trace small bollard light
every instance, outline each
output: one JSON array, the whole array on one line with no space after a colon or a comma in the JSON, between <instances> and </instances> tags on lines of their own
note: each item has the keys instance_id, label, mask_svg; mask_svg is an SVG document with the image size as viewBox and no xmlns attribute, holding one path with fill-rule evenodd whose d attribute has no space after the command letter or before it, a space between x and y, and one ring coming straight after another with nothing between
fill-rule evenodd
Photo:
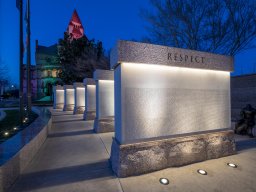
<instances>
[{"instance_id":1,"label":"small bollard light","mask_svg":"<svg viewBox=\"0 0 256 192\"><path fill-rule=\"evenodd\" d=\"M8 136L9 134L9 132L4 132L4 136Z\"/></svg>"},{"instance_id":2,"label":"small bollard light","mask_svg":"<svg viewBox=\"0 0 256 192\"><path fill-rule=\"evenodd\" d=\"M207 172L206 171L202 169L198 169L197 172L202 175L207 175Z\"/></svg>"},{"instance_id":3,"label":"small bollard light","mask_svg":"<svg viewBox=\"0 0 256 192\"><path fill-rule=\"evenodd\" d=\"M17 127L14 127L13 130L17 130Z\"/></svg>"},{"instance_id":4,"label":"small bollard light","mask_svg":"<svg viewBox=\"0 0 256 192\"><path fill-rule=\"evenodd\" d=\"M160 177L159 182L164 185L168 185L169 184L169 180L166 178L161 178Z\"/></svg>"}]
</instances>

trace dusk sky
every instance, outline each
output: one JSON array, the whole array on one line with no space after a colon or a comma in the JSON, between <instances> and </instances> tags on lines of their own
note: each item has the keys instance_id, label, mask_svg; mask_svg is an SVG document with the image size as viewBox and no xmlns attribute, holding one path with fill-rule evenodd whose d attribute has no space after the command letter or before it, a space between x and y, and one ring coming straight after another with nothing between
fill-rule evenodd
<instances>
[{"instance_id":1,"label":"dusk sky","mask_svg":"<svg viewBox=\"0 0 256 192\"><path fill-rule=\"evenodd\" d=\"M72 15L74 9L76 8L85 29L85 33L88 38L102 41L105 49L109 50L115 43L118 39L129 40L141 40L147 33L145 28L146 22L139 16L140 9L145 7L151 9L149 2L149 0L66 0L31 0L31 39L32 63L35 64L34 54L35 50L35 40L38 39L40 45L49 46L58 42L58 39L63 37L63 34L66 29ZM0 0L0 24L1 28L0 33L0 58L4 63L8 65L10 80L14 83L18 84L19 74L18 70L19 60L19 13L16 7L16 0ZM235 57L235 75L256 72L256 49L247 50ZM24 0L24 8L26 1Z\"/></svg>"}]
</instances>

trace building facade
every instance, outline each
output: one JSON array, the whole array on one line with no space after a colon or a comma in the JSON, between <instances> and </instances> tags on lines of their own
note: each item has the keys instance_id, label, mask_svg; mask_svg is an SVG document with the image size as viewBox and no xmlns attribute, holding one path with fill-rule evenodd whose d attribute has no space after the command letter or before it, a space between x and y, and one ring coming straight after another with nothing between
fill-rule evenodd
<instances>
[{"instance_id":1,"label":"building facade","mask_svg":"<svg viewBox=\"0 0 256 192\"><path fill-rule=\"evenodd\" d=\"M39 99L46 96L51 96L52 94L52 86L56 84L61 84L61 79L60 79L58 74L59 74L61 70L61 66L58 62L57 51L57 44L53 45L49 47L42 46L38 44L38 39L36 42L36 60L37 80L37 98Z\"/></svg>"},{"instance_id":2,"label":"building facade","mask_svg":"<svg viewBox=\"0 0 256 192\"><path fill-rule=\"evenodd\" d=\"M59 75L62 69L60 64L58 61L58 46L57 44L47 47L48 46L39 45L39 41L37 39L35 46L36 46L35 57L36 65L31 65L31 95L33 100L39 100L45 97L52 96L52 89L53 85L62 84L61 78L60 80ZM83 37L84 33L84 29L80 19L76 10L74 10L70 21L66 30L66 34L67 33L71 36L71 40L76 39ZM26 94L27 83L26 81L27 77L26 66L24 63L23 70L23 89L25 96Z\"/></svg>"}]
</instances>

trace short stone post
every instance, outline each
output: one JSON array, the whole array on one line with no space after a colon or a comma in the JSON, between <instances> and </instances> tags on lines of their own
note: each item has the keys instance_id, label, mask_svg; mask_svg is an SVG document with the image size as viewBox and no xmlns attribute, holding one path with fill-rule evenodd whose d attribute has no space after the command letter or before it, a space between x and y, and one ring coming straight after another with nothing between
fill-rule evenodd
<instances>
[{"instance_id":1,"label":"short stone post","mask_svg":"<svg viewBox=\"0 0 256 192\"><path fill-rule=\"evenodd\" d=\"M94 79L96 82L96 117L94 123L94 131L97 133L109 132L113 132L114 130L114 71L106 70L96 70L94 73Z\"/></svg>"},{"instance_id":2,"label":"short stone post","mask_svg":"<svg viewBox=\"0 0 256 192\"><path fill-rule=\"evenodd\" d=\"M85 78L83 82L85 87L85 107L84 116L84 120L94 120L96 116L96 85L94 79L90 78Z\"/></svg>"},{"instance_id":3,"label":"short stone post","mask_svg":"<svg viewBox=\"0 0 256 192\"><path fill-rule=\"evenodd\" d=\"M75 99L74 114L84 114L85 108L85 87L83 83L77 83L77 82L73 84L74 86L75 95Z\"/></svg>"},{"instance_id":4,"label":"short stone post","mask_svg":"<svg viewBox=\"0 0 256 192\"><path fill-rule=\"evenodd\" d=\"M53 86L53 95L54 99L53 97L54 103L53 108L56 109L63 109L64 105L64 91L63 86L57 85L58 86Z\"/></svg>"},{"instance_id":5,"label":"short stone post","mask_svg":"<svg viewBox=\"0 0 256 192\"><path fill-rule=\"evenodd\" d=\"M73 85L64 85L64 106L63 111L73 111L74 109L75 98L74 97L74 89Z\"/></svg>"}]
</instances>

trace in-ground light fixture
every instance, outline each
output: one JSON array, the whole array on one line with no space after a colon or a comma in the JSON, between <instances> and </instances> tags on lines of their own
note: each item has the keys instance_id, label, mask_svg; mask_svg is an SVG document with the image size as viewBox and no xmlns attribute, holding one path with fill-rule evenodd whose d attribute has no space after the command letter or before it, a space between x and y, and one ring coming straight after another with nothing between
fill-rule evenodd
<instances>
[{"instance_id":1,"label":"in-ground light fixture","mask_svg":"<svg viewBox=\"0 0 256 192\"><path fill-rule=\"evenodd\" d=\"M227 163L228 166L233 168L237 168L238 166L236 164L232 163Z\"/></svg>"},{"instance_id":2,"label":"in-ground light fixture","mask_svg":"<svg viewBox=\"0 0 256 192\"><path fill-rule=\"evenodd\" d=\"M166 178L161 178L160 177L159 182L164 185L168 185L169 184L169 180Z\"/></svg>"},{"instance_id":3,"label":"in-ground light fixture","mask_svg":"<svg viewBox=\"0 0 256 192\"><path fill-rule=\"evenodd\" d=\"M4 132L4 136L8 136L9 134L9 132Z\"/></svg>"},{"instance_id":4,"label":"in-ground light fixture","mask_svg":"<svg viewBox=\"0 0 256 192\"><path fill-rule=\"evenodd\" d=\"M202 169L198 169L197 172L202 175L207 175L207 172L206 171Z\"/></svg>"}]
</instances>

